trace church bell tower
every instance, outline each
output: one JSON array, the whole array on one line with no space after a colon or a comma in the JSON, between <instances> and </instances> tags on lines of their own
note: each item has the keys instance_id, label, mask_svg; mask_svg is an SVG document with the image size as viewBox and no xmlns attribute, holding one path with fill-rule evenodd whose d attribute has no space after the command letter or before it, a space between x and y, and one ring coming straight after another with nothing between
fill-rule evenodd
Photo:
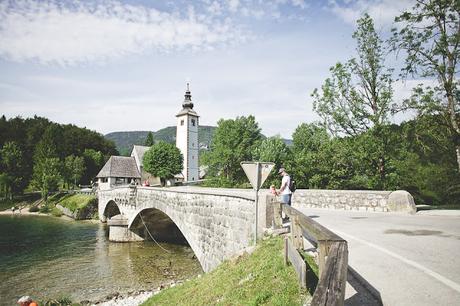
<instances>
[{"instance_id":1,"label":"church bell tower","mask_svg":"<svg viewBox=\"0 0 460 306\"><path fill-rule=\"evenodd\" d=\"M195 181L199 180L199 174L198 159L199 155L198 132L199 116L193 109L194 104L192 103L191 94L189 87L189 83L187 83L187 88L185 95L184 101L182 104L182 110L176 115L177 119L176 140L176 146L181 152L183 156L183 169L182 173L185 181Z\"/></svg>"}]
</instances>

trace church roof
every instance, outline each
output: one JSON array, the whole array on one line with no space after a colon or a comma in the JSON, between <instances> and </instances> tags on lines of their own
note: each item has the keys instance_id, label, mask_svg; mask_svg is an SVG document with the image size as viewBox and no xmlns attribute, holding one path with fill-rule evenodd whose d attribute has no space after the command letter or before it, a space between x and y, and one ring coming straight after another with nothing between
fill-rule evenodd
<instances>
[{"instance_id":1,"label":"church roof","mask_svg":"<svg viewBox=\"0 0 460 306\"><path fill-rule=\"evenodd\" d=\"M177 117L188 114L194 116L199 117L195 110L188 108L184 108L175 116Z\"/></svg>"},{"instance_id":2,"label":"church roof","mask_svg":"<svg viewBox=\"0 0 460 306\"><path fill-rule=\"evenodd\" d=\"M107 162L100 171L96 177L114 177L135 178L141 178L134 157L115 156L111 156Z\"/></svg>"},{"instance_id":3,"label":"church roof","mask_svg":"<svg viewBox=\"0 0 460 306\"><path fill-rule=\"evenodd\" d=\"M133 157L137 157L136 160L138 160L140 164L140 166L142 166L143 158L146 151L150 149L151 148L147 146L135 145L134 144L133 149L131 155Z\"/></svg>"}]
</instances>

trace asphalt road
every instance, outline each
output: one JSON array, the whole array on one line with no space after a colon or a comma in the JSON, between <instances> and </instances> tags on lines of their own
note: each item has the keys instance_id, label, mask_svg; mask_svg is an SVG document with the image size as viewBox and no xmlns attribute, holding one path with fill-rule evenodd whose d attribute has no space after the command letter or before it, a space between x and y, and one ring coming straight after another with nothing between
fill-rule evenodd
<instances>
[{"instance_id":1,"label":"asphalt road","mask_svg":"<svg viewBox=\"0 0 460 306\"><path fill-rule=\"evenodd\" d=\"M345 305L402 305L406 306L413 305L460 305L460 216L402 215L403 214L357 212L338 210L314 209L303 209L302 212L311 217L348 241L349 251L349 266L357 273L350 273ZM373 296L360 294L362 283ZM361 283L355 280L361 278Z\"/></svg>"}]
</instances>

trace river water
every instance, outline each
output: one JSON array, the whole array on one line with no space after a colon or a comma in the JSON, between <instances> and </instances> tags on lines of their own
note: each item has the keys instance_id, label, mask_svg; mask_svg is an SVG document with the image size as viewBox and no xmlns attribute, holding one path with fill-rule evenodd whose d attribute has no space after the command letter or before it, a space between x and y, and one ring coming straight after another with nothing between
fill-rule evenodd
<instances>
[{"instance_id":1,"label":"river water","mask_svg":"<svg viewBox=\"0 0 460 306\"><path fill-rule=\"evenodd\" d=\"M171 253L166 252L152 242L126 243L113 243L108 241L107 227L103 224L69 221L59 218L43 216L18 215L12 216L0 215L0 305L13 305L21 295L29 295L38 300L62 297L70 297L73 301L98 300L117 292L124 294L132 291L151 290L171 281L190 278L202 272L201 266L189 247L171 244L160 244Z\"/></svg>"}]
</instances>

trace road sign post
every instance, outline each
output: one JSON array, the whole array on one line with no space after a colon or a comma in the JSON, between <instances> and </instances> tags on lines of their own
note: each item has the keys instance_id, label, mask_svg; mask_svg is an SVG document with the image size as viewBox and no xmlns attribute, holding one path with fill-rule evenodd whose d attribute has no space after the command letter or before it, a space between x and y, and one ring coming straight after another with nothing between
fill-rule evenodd
<instances>
[{"instance_id":1,"label":"road sign post","mask_svg":"<svg viewBox=\"0 0 460 306\"><path fill-rule=\"evenodd\" d=\"M275 164L270 162L242 162L240 163L252 186L255 191L255 215L254 238L254 245L257 241L258 217L258 192L260 188L269 175Z\"/></svg>"}]
</instances>

